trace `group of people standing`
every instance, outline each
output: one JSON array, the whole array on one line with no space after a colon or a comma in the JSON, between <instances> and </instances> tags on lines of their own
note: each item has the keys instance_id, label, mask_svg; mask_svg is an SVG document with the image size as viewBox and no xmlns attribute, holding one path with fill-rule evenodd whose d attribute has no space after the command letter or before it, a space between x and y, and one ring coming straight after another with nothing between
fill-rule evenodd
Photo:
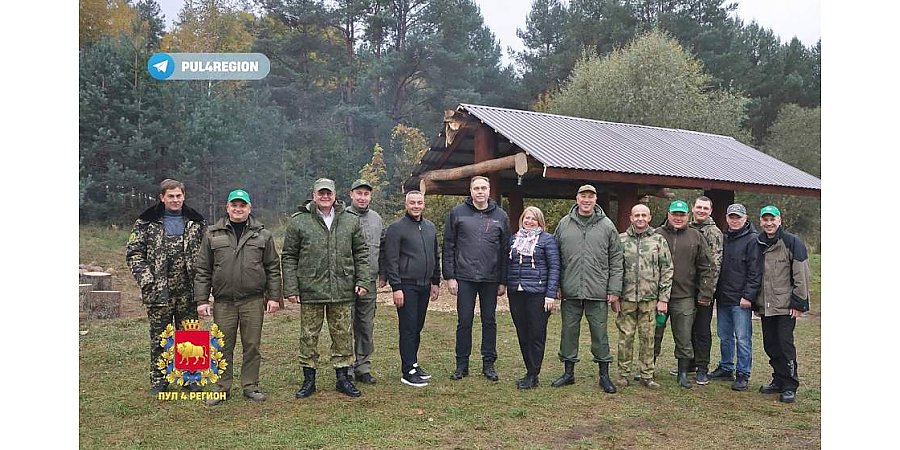
<instances>
[{"instance_id":1,"label":"group of people standing","mask_svg":"<svg viewBox=\"0 0 900 450\"><path fill-rule=\"evenodd\" d=\"M353 382L376 384L371 368L377 288L389 285L398 316L402 384L425 387L432 377L418 362L418 353L429 302L437 298L442 277L457 301L456 362L451 381L468 377L476 299L480 306L482 375L497 382L496 309L498 297L507 295L526 371L516 384L520 390L539 387L550 313L559 309L561 316L560 358L565 370L551 385L557 387L574 384L582 316L587 317L593 360L598 364L600 388L611 394L631 378L650 388L660 387L653 377L667 320L671 322L678 368L673 370L680 386L691 388L687 373L696 372L696 384L707 384L710 379L730 379L734 390L747 390L751 364L751 309L762 317L764 345L774 371L773 380L759 391L780 394L781 401L792 402L799 384L793 334L796 318L809 308L807 255L802 240L782 230L780 210L772 205L761 209L760 234L749 223L744 205L728 206L728 228L724 235L711 219L712 201L700 196L691 208L681 199L670 203L665 224L652 229L650 209L644 204L633 205L628 230L620 234L597 202L597 191L591 184L579 187L575 204L551 234L540 208L524 208L517 233L511 233L507 214L490 196L490 179L478 175L470 181L470 198L453 208L445 222L443 248L439 249L436 226L423 216L425 197L419 190L405 193L405 215L386 227L380 215L369 208L373 189L365 179L351 185L349 207L338 199L334 181L323 178L314 182L311 198L290 217L279 261L272 234L251 213L250 194L240 189L230 192L225 207L227 216L208 228L200 214L184 205L184 185L169 179L160 185L160 203L141 214L129 239L126 259L140 287L150 320L151 392L161 392L169 387L156 364L160 356L159 335L168 324L211 314L225 336L224 357L230 362L239 329L243 351L241 382L244 397L256 401L266 400L258 385L263 314L283 308L283 297L300 305L299 359L304 381L294 396L305 399L316 391L319 334L326 319L332 342L331 361L336 377L336 390L353 398L362 394ZM610 374L611 355L607 330L610 309L617 313L619 378L615 384ZM716 309L722 359L714 371L709 372L713 304ZM232 369L229 364L215 386L218 391L231 392ZM637 367L632 366L633 346L639 346ZM223 400L207 400L211 407Z\"/></svg>"}]
</instances>

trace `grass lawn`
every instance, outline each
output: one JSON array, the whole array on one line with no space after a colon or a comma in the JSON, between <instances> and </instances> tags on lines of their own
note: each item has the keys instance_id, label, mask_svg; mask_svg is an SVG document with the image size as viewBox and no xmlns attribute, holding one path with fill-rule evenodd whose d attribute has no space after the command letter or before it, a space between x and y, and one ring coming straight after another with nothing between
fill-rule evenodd
<instances>
[{"instance_id":1,"label":"grass lawn","mask_svg":"<svg viewBox=\"0 0 900 450\"><path fill-rule=\"evenodd\" d=\"M376 386L360 385L363 396L353 400L334 391L334 373L328 361L330 342L326 329L319 343L321 358L316 395L300 401L292 397L303 377L296 358L299 322L298 307L268 316L264 329L261 386L270 399L259 405L239 397L240 358L232 362L236 367L235 397L214 409L192 401L162 402L148 394L148 328L145 316L83 323L80 339L79 425L80 445L86 448L438 448L791 448L821 448L821 415L819 255L813 255L813 310L797 322L796 336L801 383L797 404L779 404L777 397L757 394L758 386L769 381L771 371L763 350L759 320L754 320L754 366L750 392L731 392L729 383L717 382L687 390L679 388L667 369L675 366L671 335L668 331L656 375L663 387L655 392L633 384L610 396L597 387L597 365L591 362L586 324L582 327L581 362L576 365L576 385L556 389L548 386L563 370L557 356L560 323L558 313L551 317L540 388L520 393L514 381L525 372L509 312L498 311L498 383L481 377L478 353L474 354L471 376L460 381L448 380L454 366L455 313L429 311L418 361L434 375L429 386L419 389L400 384L396 313L382 294L376 318L376 350L373 360L373 374L379 379ZM615 355L617 330L610 315L610 346ZM105 262L101 256L93 258L105 266L123 258L124 249ZM476 320L473 349L479 349L480 327ZM82 234L82 263L91 251ZM713 337L713 366L718 359L718 339Z\"/></svg>"}]
</instances>

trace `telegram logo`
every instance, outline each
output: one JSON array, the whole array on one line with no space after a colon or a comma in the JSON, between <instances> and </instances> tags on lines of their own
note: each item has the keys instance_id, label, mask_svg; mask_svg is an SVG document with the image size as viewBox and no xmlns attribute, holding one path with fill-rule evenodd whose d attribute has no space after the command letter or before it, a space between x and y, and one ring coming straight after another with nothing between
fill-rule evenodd
<instances>
[{"instance_id":1,"label":"telegram logo","mask_svg":"<svg viewBox=\"0 0 900 450\"><path fill-rule=\"evenodd\" d=\"M152 77L158 80L166 80L174 73L176 66L174 59L169 54L163 53L156 53L149 58L147 65L147 70Z\"/></svg>"}]
</instances>

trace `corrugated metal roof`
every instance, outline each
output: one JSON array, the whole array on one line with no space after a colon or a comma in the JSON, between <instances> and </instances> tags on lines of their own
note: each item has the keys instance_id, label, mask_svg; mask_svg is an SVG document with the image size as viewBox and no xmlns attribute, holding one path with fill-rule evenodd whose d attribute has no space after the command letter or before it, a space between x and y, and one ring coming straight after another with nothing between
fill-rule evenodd
<instances>
[{"instance_id":1,"label":"corrugated metal roof","mask_svg":"<svg viewBox=\"0 0 900 450\"><path fill-rule=\"evenodd\" d=\"M468 112L504 136L527 153L548 167L654 175L821 190L820 179L744 144L731 137L685 130L617 123L558 115L469 104L460 104L459 109Z\"/></svg>"}]
</instances>

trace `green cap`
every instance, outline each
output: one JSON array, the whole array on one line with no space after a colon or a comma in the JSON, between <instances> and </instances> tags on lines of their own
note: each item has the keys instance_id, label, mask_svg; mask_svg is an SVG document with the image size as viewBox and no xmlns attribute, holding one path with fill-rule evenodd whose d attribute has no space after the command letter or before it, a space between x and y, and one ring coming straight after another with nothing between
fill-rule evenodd
<instances>
[{"instance_id":1,"label":"green cap","mask_svg":"<svg viewBox=\"0 0 900 450\"><path fill-rule=\"evenodd\" d=\"M231 191L229 194L227 201L230 202L234 200L242 200L247 203L251 203L250 196L246 191L239 189Z\"/></svg>"},{"instance_id":2,"label":"green cap","mask_svg":"<svg viewBox=\"0 0 900 450\"><path fill-rule=\"evenodd\" d=\"M687 213L689 212L689 208L687 203L681 200L674 200L670 205L668 211L671 212L680 212Z\"/></svg>"},{"instance_id":3,"label":"green cap","mask_svg":"<svg viewBox=\"0 0 900 450\"><path fill-rule=\"evenodd\" d=\"M373 190L373 186L367 180L360 178L353 182L350 189L351 191L356 189L360 187L367 187L370 189L368 190Z\"/></svg>"},{"instance_id":4,"label":"green cap","mask_svg":"<svg viewBox=\"0 0 900 450\"><path fill-rule=\"evenodd\" d=\"M335 184L333 180L325 178L320 178L314 183L313 190L315 193L322 189L327 189L333 192L336 192Z\"/></svg>"},{"instance_id":5,"label":"green cap","mask_svg":"<svg viewBox=\"0 0 900 450\"><path fill-rule=\"evenodd\" d=\"M761 217L767 214L773 215L774 217L778 217L782 216L780 211L776 206L772 205L770 205L763 207L760 211L760 217Z\"/></svg>"}]
</instances>

